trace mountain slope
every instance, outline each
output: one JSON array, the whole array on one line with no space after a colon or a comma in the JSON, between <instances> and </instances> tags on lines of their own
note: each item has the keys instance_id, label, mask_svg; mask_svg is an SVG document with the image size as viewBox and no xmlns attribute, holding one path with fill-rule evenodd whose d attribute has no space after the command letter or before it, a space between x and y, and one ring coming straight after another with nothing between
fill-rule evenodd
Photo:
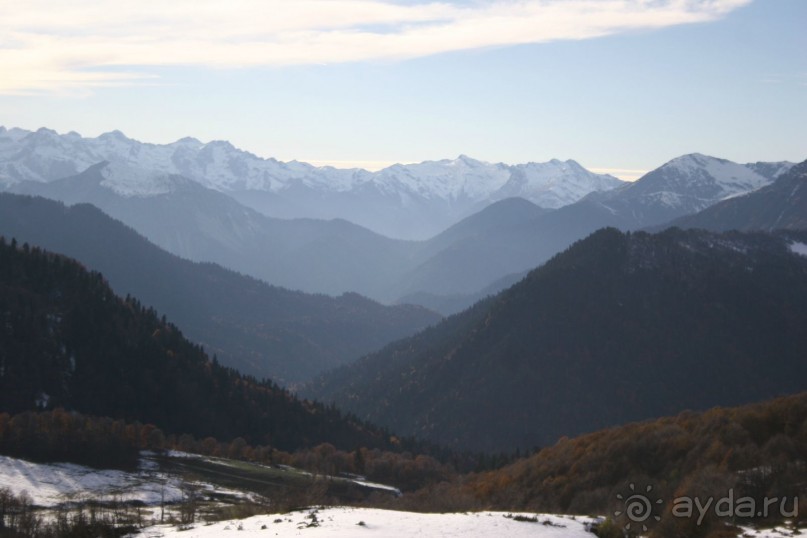
<instances>
[{"instance_id":1,"label":"mountain slope","mask_svg":"<svg viewBox=\"0 0 807 538\"><path fill-rule=\"evenodd\" d=\"M804 521L805 515L797 509L804 501L804 459L807 447L807 392L741 407L715 408L702 413L688 411L674 416L617 427L563 441L496 471L472 475L441 495L450 498L475 500L477 506L562 513L606 513L613 521L612 529L619 532L598 535L621 536L625 524L644 524L651 528L650 538L725 536L755 536L748 528L781 525L780 530L772 530L764 536L798 534L797 524L790 523L792 531L784 530L783 520ZM680 498L723 498L729 491L734 499L751 498L760 508L767 498L787 499L781 510L730 512L720 510L673 514L672 507ZM639 502L648 497L655 507L625 515L626 502L619 502L634 491ZM726 534L731 525L746 527L743 532Z\"/></svg>"},{"instance_id":2,"label":"mountain slope","mask_svg":"<svg viewBox=\"0 0 807 538\"><path fill-rule=\"evenodd\" d=\"M495 295L510 287L525 277L528 271L523 272L507 275L497 280L478 292L470 294L435 294L422 292L404 296L399 300L399 304L421 305L447 317L467 309L482 300Z\"/></svg>"},{"instance_id":3,"label":"mountain slope","mask_svg":"<svg viewBox=\"0 0 807 538\"><path fill-rule=\"evenodd\" d=\"M407 271L396 281L395 296L402 298L416 298L420 296L447 297L474 296L504 277L537 265L529 239L520 235L520 231L537 218L551 212L521 198L508 198L497 202L468 217L429 240L418 244L414 254L410 257Z\"/></svg>"},{"instance_id":4,"label":"mountain slope","mask_svg":"<svg viewBox=\"0 0 807 538\"><path fill-rule=\"evenodd\" d=\"M118 293L134 295L180 323L189 337L220 357L222 362L259 377L268 377L285 382L298 382L369 352L437 321L438 316L421 308L412 306L386 307L355 294L348 294L335 298L285 290L224 269L212 264L200 264L181 259L158 248L130 229L87 204L70 207L46 199L0 194L0 234L72 256L93 269L101 271Z\"/></svg>"},{"instance_id":5,"label":"mountain slope","mask_svg":"<svg viewBox=\"0 0 807 538\"><path fill-rule=\"evenodd\" d=\"M716 231L739 230L807 229L807 160L793 167L778 177L774 183L744 195L731 198L718 203L700 212L674 220L668 225L684 228L698 228Z\"/></svg>"},{"instance_id":6,"label":"mountain slope","mask_svg":"<svg viewBox=\"0 0 807 538\"><path fill-rule=\"evenodd\" d=\"M674 159L647 174L639 181L625 186L613 195L599 197L606 205L610 202L623 204L633 202L634 210L645 206L649 212L642 214L637 214L637 218L660 219L668 216L658 214L664 210L686 214L700 210L720 200L743 193L755 190L770 183L771 179L757 172L749 166L699 154L689 154Z\"/></svg>"},{"instance_id":7,"label":"mountain slope","mask_svg":"<svg viewBox=\"0 0 807 538\"><path fill-rule=\"evenodd\" d=\"M722 200L758 189L772 183L774 175L791 167L791 163L757 163L753 165L742 165L725 160L698 154L690 154L673 159L634 182L608 192L589 195L579 203L568 207L547 219L555 217L584 223L588 220L587 227L615 226L626 231L660 224L681 216L698 212ZM592 213L587 220L582 215L586 210Z\"/></svg>"},{"instance_id":8,"label":"mountain slope","mask_svg":"<svg viewBox=\"0 0 807 538\"><path fill-rule=\"evenodd\" d=\"M86 271L78 262L12 242L0 241L0 372L0 413L59 407L95 415L155 424L171 433L189 433L198 437L213 436L226 440L239 436L287 450L327 442L350 449L360 446L388 446L389 440L380 432L344 419L337 411L297 399L270 383L259 383L209 360L200 347L187 341L176 327L159 319L155 311L142 307L137 300L117 298L99 274Z\"/></svg>"},{"instance_id":9,"label":"mountain slope","mask_svg":"<svg viewBox=\"0 0 807 538\"><path fill-rule=\"evenodd\" d=\"M314 383L309 392L395 430L455 446L488 450L508 450L552 443L558 438L624 422L675 413L683 409L736 404L805 389L807 334L802 330L807 322L807 259L791 250L791 244L807 245L807 234L792 232L775 235L721 235L673 230L654 236L643 233L625 234L607 228L574 245L507 291L413 337L394 344Z\"/></svg>"},{"instance_id":10,"label":"mountain slope","mask_svg":"<svg viewBox=\"0 0 807 538\"><path fill-rule=\"evenodd\" d=\"M505 231L511 228L517 227L551 211L519 197L500 200L469 216L423 243L425 247L418 253L422 256L430 256L462 242L486 237L490 234Z\"/></svg>"}]
</instances>

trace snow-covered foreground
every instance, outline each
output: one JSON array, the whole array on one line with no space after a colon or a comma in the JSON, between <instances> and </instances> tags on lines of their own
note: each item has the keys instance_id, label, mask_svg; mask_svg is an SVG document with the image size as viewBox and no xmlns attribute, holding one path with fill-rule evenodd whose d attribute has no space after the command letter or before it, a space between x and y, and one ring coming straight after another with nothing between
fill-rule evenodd
<instances>
[{"instance_id":1,"label":"snow-covered foreground","mask_svg":"<svg viewBox=\"0 0 807 538\"><path fill-rule=\"evenodd\" d=\"M297 511L285 514L272 514L209 524L199 523L190 528L165 525L154 526L143 530L139 536L146 538L175 536L189 538L200 538L226 536L232 533L239 537L260 536L290 537L295 536L350 538L361 536L384 537L403 537L416 536L450 538L455 537L470 538L500 536L511 538L529 537L536 538L591 538L595 536L589 529L596 520L589 517L497 512L427 514L367 508L333 507ZM742 527L739 536L750 538L776 538L799 535L799 531L789 526L760 530ZM522 521L515 518L522 515Z\"/></svg>"},{"instance_id":2,"label":"snow-covered foreground","mask_svg":"<svg viewBox=\"0 0 807 538\"><path fill-rule=\"evenodd\" d=\"M281 514L270 514L215 523L198 522L189 528L172 525L156 525L143 529L138 536L153 538L160 536L199 537L226 536L234 531L238 537L259 536L305 536L352 537L356 536L395 537L421 536L473 538L490 536L556 538L594 537L588 529L596 519L588 517L498 512L427 514L367 508L332 507L310 509ZM169 504L182 501L186 485L181 476L162 472L150 453L144 452L139 471L98 470L68 463L44 464L0 456L0 488L9 488L16 496L26 492L37 507L51 508L67 502L98 501L139 501L153 508L164 502ZM252 494L194 480L193 485L203 498L214 493L219 497L224 494L234 500L253 498ZM742 535L751 538L777 538L794 535L793 528L781 527L767 530L742 529ZM206 460L200 456L170 451L170 458ZM382 485L372 485L378 488L389 488Z\"/></svg>"},{"instance_id":3,"label":"snow-covered foreground","mask_svg":"<svg viewBox=\"0 0 807 538\"><path fill-rule=\"evenodd\" d=\"M197 524L191 529L182 530L169 526L156 526L143 530L141 537L178 536L186 538L227 536L231 533L238 537L265 536L355 537L360 536L388 537L430 536L435 537L459 537L466 538L503 536L509 538L529 537L548 538L591 538L595 536L586 530L593 519L580 517L526 514L519 514L538 521L520 521L513 518L513 514L498 512L427 514L365 508L334 507L300 511L284 514L257 516L242 520L228 521L211 524Z\"/></svg>"}]
</instances>

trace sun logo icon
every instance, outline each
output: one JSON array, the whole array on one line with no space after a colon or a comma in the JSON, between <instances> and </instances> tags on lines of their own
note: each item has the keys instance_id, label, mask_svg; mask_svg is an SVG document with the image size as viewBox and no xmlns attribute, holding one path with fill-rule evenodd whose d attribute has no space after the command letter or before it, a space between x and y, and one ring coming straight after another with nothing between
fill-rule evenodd
<instances>
[{"instance_id":1,"label":"sun logo icon","mask_svg":"<svg viewBox=\"0 0 807 538\"><path fill-rule=\"evenodd\" d=\"M653 485L648 485L643 492L637 492L636 487L634 483L630 483L629 487L630 491L626 497L619 493L617 497L622 503L624 508L614 512L614 517L619 517L624 514L628 520L624 527L625 531L630 530L633 524L641 525L642 531L646 532L648 529L648 524L653 520L660 521L661 517L653 511L663 503L662 499L652 500L652 495Z\"/></svg>"}]
</instances>

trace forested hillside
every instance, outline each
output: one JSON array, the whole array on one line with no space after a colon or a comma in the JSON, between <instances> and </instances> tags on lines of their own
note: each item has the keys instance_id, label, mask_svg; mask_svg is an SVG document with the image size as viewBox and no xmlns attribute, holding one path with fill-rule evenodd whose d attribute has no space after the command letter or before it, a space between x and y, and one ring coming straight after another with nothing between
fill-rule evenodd
<instances>
[{"instance_id":1,"label":"forested hillside","mask_svg":"<svg viewBox=\"0 0 807 538\"><path fill-rule=\"evenodd\" d=\"M0 241L0 412L17 413L28 410L62 407L98 416L155 424L169 432L216 437L225 441L242 435L248 442L270 445L287 450L328 442L342 448L389 446L388 435L342 416L337 410L298 399L273 383L244 376L208 357L201 347L186 340L178 328L132 298L121 299L114 294L99 273L89 272L75 261L6 239Z\"/></svg>"},{"instance_id":2,"label":"forested hillside","mask_svg":"<svg viewBox=\"0 0 807 538\"><path fill-rule=\"evenodd\" d=\"M571 247L503 293L413 337L394 344L347 367L323 377L310 387L309 394L344 407L360 416L398 431L454 446L487 450L512 450L551 445L562 435L574 435L627 422L719 405L735 405L807 390L807 257L798 253L807 248L807 232L721 234L673 229L657 235L603 229Z\"/></svg>"},{"instance_id":3,"label":"forested hillside","mask_svg":"<svg viewBox=\"0 0 807 538\"><path fill-rule=\"evenodd\" d=\"M451 503L459 510L490 509L525 510L554 513L601 514L611 519L609 535L602 531L599 536L622 537L625 525L632 524L632 537L640 533L642 525L648 526L653 538L687 538L736 536L730 525L772 524L788 519L795 525L807 522L804 504L807 500L807 392L756 404L732 408L715 408L702 413L688 411L669 417L609 429L571 439L565 437L555 444L499 470L470 476L445 488L422 490L410 500L414 503ZM740 498L751 498L757 505L753 513L738 510L737 517L720 517L713 506L717 499L726 499L730 494L736 508ZM712 503L702 514L695 510L692 517L673 516L673 499L681 497L698 498L705 505L711 497ZM632 521L626 513L626 499L633 494L638 501L649 498L650 504L639 507ZM764 498L778 500L764 508Z\"/></svg>"}]
</instances>

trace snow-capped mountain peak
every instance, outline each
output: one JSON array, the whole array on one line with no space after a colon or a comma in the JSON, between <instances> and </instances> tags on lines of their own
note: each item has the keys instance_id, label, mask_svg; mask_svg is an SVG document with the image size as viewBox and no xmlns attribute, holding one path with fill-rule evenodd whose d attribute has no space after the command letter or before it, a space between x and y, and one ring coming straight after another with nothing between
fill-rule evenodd
<instances>
[{"instance_id":1,"label":"snow-capped mountain peak","mask_svg":"<svg viewBox=\"0 0 807 538\"><path fill-rule=\"evenodd\" d=\"M494 192L507 181L509 174L506 165L489 163L473 159L465 155L461 155L454 159L447 159L436 161L426 161L409 165L396 164L373 174L371 181L383 192L397 191L427 199L440 199L451 204L464 201L479 201Z\"/></svg>"},{"instance_id":2,"label":"snow-capped mountain peak","mask_svg":"<svg viewBox=\"0 0 807 538\"><path fill-rule=\"evenodd\" d=\"M727 160L696 153L692 153L675 158L645 175L636 182L605 193L601 196L592 195L603 206L610 210L644 216L658 222L675 218L702 210L722 200L753 191L771 183L774 179L758 173L753 166L740 164Z\"/></svg>"},{"instance_id":3,"label":"snow-capped mountain peak","mask_svg":"<svg viewBox=\"0 0 807 538\"><path fill-rule=\"evenodd\" d=\"M645 196L652 195L668 205L693 204L692 210L702 209L717 201L755 190L771 183L772 179L762 175L746 165L697 153L677 157L644 176L634 184L624 189L627 196Z\"/></svg>"},{"instance_id":4,"label":"snow-capped mountain peak","mask_svg":"<svg viewBox=\"0 0 807 538\"><path fill-rule=\"evenodd\" d=\"M203 146L204 144L196 138L190 137L184 137L170 144L170 146L179 147L184 147L199 148Z\"/></svg>"},{"instance_id":5,"label":"snow-capped mountain peak","mask_svg":"<svg viewBox=\"0 0 807 538\"><path fill-rule=\"evenodd\" d=\"M97 138L103 140L109 140L132 141L126 135L119 130L115 130L103 133Z\"/></svg>"},{"instance_id":6,"label":"snow-capped mountain peak","mask_svg":"<svg viewBox=\"0 0 807 538\"><path fill-rule=\"evenodd\" d=\"M677 173L682 185L690 186L694 184L705 185L713 185L722 191L722 197L727 197L757 189L770 183L771 181L745 165L697 153L682 156L672 160L659 169L662 170L669 169Z\"/></svg>"},{"instance_id":7,"label":"snow-capped mountain peak","mask_svg":"<svg viewBox=\"0 0 807 538\"><path fill-rule=\"evenodd\" d=\"M454 166L464 166L468 168L479 168L489 164L482 161L474 159L464 154L460 154L457 158L449 162Z\"/></svg>"}]
</instances>

